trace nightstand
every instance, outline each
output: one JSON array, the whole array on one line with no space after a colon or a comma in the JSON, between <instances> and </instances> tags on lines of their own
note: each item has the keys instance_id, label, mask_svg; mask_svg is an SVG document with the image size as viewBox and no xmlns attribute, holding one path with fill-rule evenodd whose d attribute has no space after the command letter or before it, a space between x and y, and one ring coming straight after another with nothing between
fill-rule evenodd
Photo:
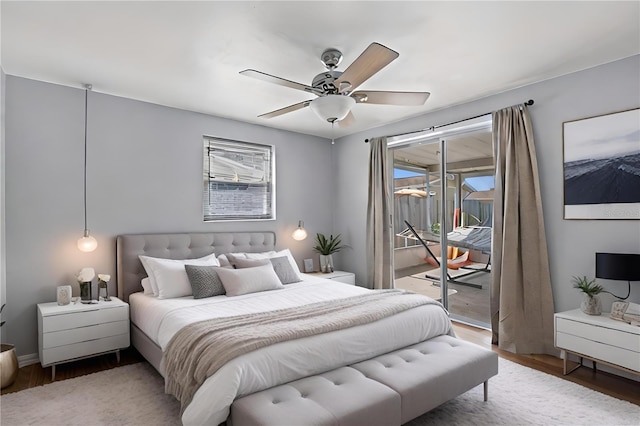
<instances>
[{"instance_id":1,"label":"nightstand","mask_svg":"<svg viewBox=\"0 0 640 426\"><path fill-rule=\"evenodd\" d=\"M130 346L129 305L113 296L111 301L102 301L96 304L72 303L68 305L59 305L55 302L38 304L39 359L43 367L52 366L52 380L55 380L55 366L59 364L106 353L115 352L118 362L120 361L120 350Z\"/></svg>"},{"instance_id":2,"label":"nightstand","mask_svg":"<svg viewBox=\"0 0 640 426\"><path fill-rule=\"evenodd\" d=\"M335 271L331 273L314 272L310 274L323 278L328 279L348 284L355 285L355 274L350 272L340 271Z\"/></svg>"},{"instance_id":3,"label":"nightstand","mask_svg":"<svg viewBox=\"0 0 640 426\"><path fill-rule=\"evenodd\" d=\"M584 313L579 309L554 314L555 316L555 346L563 351L564 365L564 375L568 374L582 365L582 358L592 359L594 371L597 362L621 369L636 374L640 374L640 327L628 324L624 322L611 319L608 313L603 312L601 316L592 316ZM571 370L567 370L567 363L568 353L572 353L580 357L580 363Z\"/></svg>"}]
</instances>

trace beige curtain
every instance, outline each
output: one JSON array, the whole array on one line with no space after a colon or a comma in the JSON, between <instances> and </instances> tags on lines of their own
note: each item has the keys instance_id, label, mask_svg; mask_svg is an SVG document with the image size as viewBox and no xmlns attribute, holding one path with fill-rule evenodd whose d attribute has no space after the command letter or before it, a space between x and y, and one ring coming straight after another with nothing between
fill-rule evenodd
<instances>
[{"instance_id":1,"label":"beige curtain","mask_svg":"<svg viewBox=\"0 0 640 426\"><path fill-rule=\"evenodd\" d=\"M369 186L367 217L367 236L366 240L368 281L369 288L380 289L393 288L392 249L391 208L389 198L389 189L390 176L388 176L387 155L387 145L386 138L374 138L370 140L370 153Z\"/></svg>"},{"instance_id":2,"label":"beige curtain","mask_svg":"<svg viewBox=\"0 0 640 426\"><path fill-rule=\"evenodd\" d=\"M554 310L537 164L531 121L526 105L517 105L493 113L493 141L495 164L495 188L492 249L492 277L491 300L492 342L507 351L520 354L537 353L553 353L553 318Z\"/></svg>"}]
</instances>

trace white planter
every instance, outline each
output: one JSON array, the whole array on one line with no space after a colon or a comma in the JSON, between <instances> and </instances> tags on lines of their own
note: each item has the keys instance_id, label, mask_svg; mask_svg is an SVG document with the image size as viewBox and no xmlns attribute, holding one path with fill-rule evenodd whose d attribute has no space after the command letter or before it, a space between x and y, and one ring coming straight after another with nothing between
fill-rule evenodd
<instances>
[{"instance_id":1,"label":"white planter","mask_svg":"<svg viewBox=\"0 0 640 426\"><path fill-rule=\"evenodd\" d=\"M600 299L597 295L590 297L585 294L583 302L581 304L581 310L585 313L589 315L601 315L602 311L602 305Z\"/></svg>"},{"instance_id":2,"label":"white planter","mask_svg":"<svg viewBox=\"0 0 640 426\"><path fill-rule=\"evenodd\" d=\"M1 387L3 389L13 384L18 374L18 362L14 346L9 344L2 344L0 351L0 365Z\"/></svg>"},{"instance_id":3,"label":"white planter","mask_svg":"<svg viewBox=\"0 0 640 426\"><path fill-rule=\"evenodd\" d=\"M320 255L320 271L324 273L329 273L334 272L333 261L332 255Z\"/></svg>"}]
</instances>

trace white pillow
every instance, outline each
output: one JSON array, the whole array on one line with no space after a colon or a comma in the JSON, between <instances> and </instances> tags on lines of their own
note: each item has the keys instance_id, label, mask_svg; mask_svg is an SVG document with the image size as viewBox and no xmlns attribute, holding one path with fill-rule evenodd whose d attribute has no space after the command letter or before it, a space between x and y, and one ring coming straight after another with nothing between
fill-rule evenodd
<instances>
[{"instance_id":1,"label":"white pillow","mask_svg":"<svg viewBox=\"0 0 640 426\"><path fill-rule=\"evenodd\" d=\"M225 254L222 254L217 257L221 267L231 267L231 263L230 262Z\"/></svg>"},{"instance_id":2,"label":"white pillow","mask_svg":"<svg viewBox=\"0 0 640 426\"><path fill-rule=\"evenodd\" d=\"M191 286L188 279L184 266L185 264L198 265L219 266L219 263L214 253L210 255L196 259L183 259L179 260L171 259L156 258L145 256L139 256L142 263L149 276L151 285L154 295L161 299L188 296L192 294Z\"/></svg>"},{"instance_id":3,"label":"white pillow","mask_svg":"<svg viewBox=\"0 0 640 426\"><path fill-rule=\"evenodd\" d=\"M244 253L248 259L257 259L272 258L284 256L287 256L295 273L298 277L298 280L301 280L300 275L300 270L295 259L292 255L289 249L285 249L278 252L274 251L259 253Z\"/></svg>"},{"instance_id":4,"label":"white pillow","mask_svg":"<svg viewBox=\"0 0 640 426\"><path fill-rule=\"evenodd\" d=\"M271 264L243 269L229 269L223 268L215 269L224 287L227 296L235 296L257 292L284 288L273 268Z\"/></svg>"},{"instance_id":5,"label":"white pillow","mask_svg":"<svg viewBox=\"0 0 640 426\"><path fill-rule=\"evenodd\" d=\"M148 277L141 279L141 284L143 288L144 292L144 294L151 295L153 295L153 290L151 286L151 281L149 277Z\"/></svg>"}]
</instances>

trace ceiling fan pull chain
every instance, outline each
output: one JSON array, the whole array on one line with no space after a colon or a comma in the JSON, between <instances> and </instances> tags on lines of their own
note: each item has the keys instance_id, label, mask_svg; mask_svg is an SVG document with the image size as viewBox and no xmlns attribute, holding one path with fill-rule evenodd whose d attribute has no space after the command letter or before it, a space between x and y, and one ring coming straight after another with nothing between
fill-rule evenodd
<instances>
[{"instance_id":1,"label":"ceiling fan pull chain","mask_svg":"<svg viewBox=\"0 0 640 426\"><path fill-rule=\"evenodd\" d=\"M331 144L333 145L335 144L334 137L334 124L336 120L332 120L331 122L332 130L332 135Z\"/></svg>"}]
</instances>

